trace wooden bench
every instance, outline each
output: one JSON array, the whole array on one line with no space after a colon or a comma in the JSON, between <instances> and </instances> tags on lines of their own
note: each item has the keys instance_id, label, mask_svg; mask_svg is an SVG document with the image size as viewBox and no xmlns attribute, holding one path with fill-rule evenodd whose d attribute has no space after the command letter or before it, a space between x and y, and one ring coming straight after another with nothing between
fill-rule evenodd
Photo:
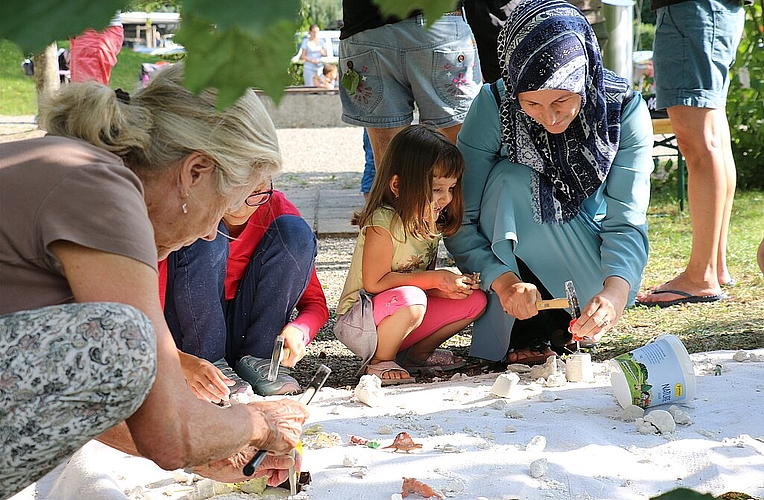
<instances>
[{"instance_id":1,"label":"wooden bench","mask_svg":"<svg viewBox=\"0 0 764 500\"><path fill-rule=\"evenodd\" d=\"M679 202L680 211L683 211L686 197L686 165L682 154L678 147L669 118L653 118L652 123L654 135L659 135L663 138L659 140L654 140L654 148L661 147L665 147L675 151L677 156L677 195ZM661 155L654 152L653 157L654 162L657 167Z\"/></svg>"}]
</instances>

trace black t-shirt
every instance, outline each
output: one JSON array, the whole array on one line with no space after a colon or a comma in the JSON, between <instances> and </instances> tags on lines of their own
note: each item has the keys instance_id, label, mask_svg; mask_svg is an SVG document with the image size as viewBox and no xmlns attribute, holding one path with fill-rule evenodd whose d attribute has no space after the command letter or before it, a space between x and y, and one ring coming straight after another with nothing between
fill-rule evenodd
<instances>
[{"instance_id":1,"label":"black t-shirt","mask_svg":"<svg viewBox=\"0 0 764 500\"><path fill-rule=\"evenodd\" d=\"M342 0L343 12L343 26L341 29L340 39L345 39L353 35L363 31L398 22L402 19L394 16L384 18L375 3L371 0ZM421 14L420 10L412 9L406 17L409 18ZM464 0L454 1L454 10L461 8Z\"/></svg>"}]
</instances>

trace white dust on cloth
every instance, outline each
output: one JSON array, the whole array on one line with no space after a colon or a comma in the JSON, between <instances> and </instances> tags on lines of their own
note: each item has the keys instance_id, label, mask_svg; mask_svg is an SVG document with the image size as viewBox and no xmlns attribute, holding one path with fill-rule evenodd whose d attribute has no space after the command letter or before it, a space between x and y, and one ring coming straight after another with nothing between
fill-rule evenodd
<instances>
[{"instance_id":1,"label":"white dust on cloth","mask_svg":"<svg viewBox=\"0 0 764 500\"><path fill-rule=\"evenodd\" d=\"M525 371L506 399L489 393L499 374L470 377L459 375L437 383L386 387L374 407L363 404L348 390L325 388L311 402L311 416L306 428L303 470L309 471L313 482L294 498L301 500L369 499L387 500L400 497L403 477L415 478L451 499L646 499L680 487L717 495L733 490L764 498L764 357L763 349L733 357L734 351L691 354L697 377L697 397L684 405L650 407L644 411L622 410L613 394L605 363L593 363L594 380L549 387ZM150 462L92 443L82 458L36 484L11 500L88 498L80 493L99 484L106 493L93 498L144 500L197 500L213 497L219 500L284 497L286 490L268 488L263 495L201 494L198 484L181 484L174 473L161 470ZM407 453L387 448L399 432L407 432L420 447ZM76 486L52 494L56 474ZM349 444L351 438L379 443L379 448ZM106 496L116 490L124 496Z\"/></svg>"}]
</instances>

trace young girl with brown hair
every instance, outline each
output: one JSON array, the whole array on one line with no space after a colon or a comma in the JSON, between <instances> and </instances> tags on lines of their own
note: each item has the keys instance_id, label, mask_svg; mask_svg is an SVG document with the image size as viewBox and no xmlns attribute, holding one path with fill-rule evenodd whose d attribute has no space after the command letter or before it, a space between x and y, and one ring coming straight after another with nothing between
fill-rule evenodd
<instances>
[{"instance_id":1,"label":"young girl with brown hair","mask_svg":"<svg viewBox=\"0 0 764 500\"><path fill-rule=\"evenodd\" d=\"M361 229L337 312L339 316L334 334L364 360L361 371L379 376L384 385L414 381L409 374L418 370L453 370L464 366L464 362L448 351L437 347L480 316L486 306L486 298L474 279L443 269L435 269L439 241L443 235L454 235L461 223L463 208L461 179L465 168L461 152L437 130L425 125L413 125L404 129L393 138L379 166L367 204L356 219Z\"/></svg>"}]
</instances>

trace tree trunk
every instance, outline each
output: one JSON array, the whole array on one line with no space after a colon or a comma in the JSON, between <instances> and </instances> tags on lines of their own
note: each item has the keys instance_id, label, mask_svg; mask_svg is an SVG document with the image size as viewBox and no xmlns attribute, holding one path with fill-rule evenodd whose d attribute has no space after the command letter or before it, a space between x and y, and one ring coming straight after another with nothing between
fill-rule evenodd
<instances>
[{"instance_id":1,"label":"tree trunk","mask_svg":"<svg viewBox=\"0 0 764 500\"><path fill-rule=\"evenodd\" d=\"M45 48L45 50L39 53L34 55L34 74L35 78L38 102L38 115L39 113L39 103L42 97L51 95L59 89L60 85L57 48L57 44L55 42Z\"/></svg>"}]
</instances>

